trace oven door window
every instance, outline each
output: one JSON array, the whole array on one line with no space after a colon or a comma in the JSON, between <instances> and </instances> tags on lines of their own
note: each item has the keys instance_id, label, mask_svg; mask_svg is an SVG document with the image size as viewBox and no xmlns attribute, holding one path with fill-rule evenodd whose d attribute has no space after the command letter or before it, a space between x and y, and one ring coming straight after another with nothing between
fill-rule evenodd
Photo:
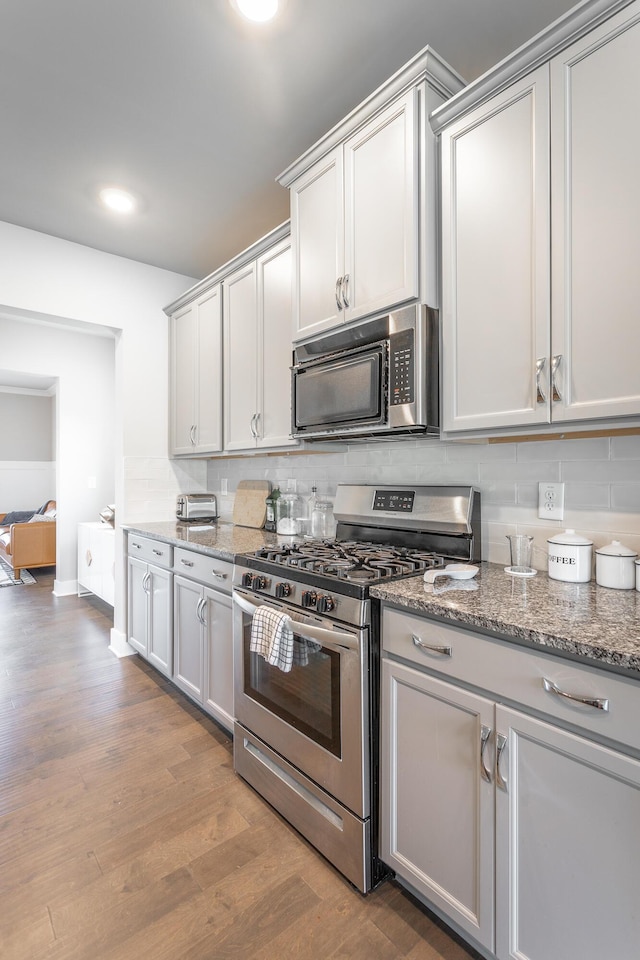
<instances>
[{"instance_id":1,"label":"oven door window","mask_svg":"<svg viewBox=\"0 0 640 960\"><path fill-rule=\"evenodd\" d=\"M346 355L298 370L295 381L295 411L296 427L303 429L335 424L366 422L382 422L384 412L382 391L383 371L383 348L379 345L374 349Z\"/></svg>"},{"instance_id":2,"label":"oven door window","mask_svg":"<svg viewBox=\"0 0 640 960\"><path fill-rule=\"evenodd\" d=\"M294 661L291 671L287 673L270 665L261 655L249 651L250 637L250 623L244 629L244 689L245 693L294 728L307 736L336 756L341 757L341 729L340 654L294 634Z\"/></svg>"}]
</instances>

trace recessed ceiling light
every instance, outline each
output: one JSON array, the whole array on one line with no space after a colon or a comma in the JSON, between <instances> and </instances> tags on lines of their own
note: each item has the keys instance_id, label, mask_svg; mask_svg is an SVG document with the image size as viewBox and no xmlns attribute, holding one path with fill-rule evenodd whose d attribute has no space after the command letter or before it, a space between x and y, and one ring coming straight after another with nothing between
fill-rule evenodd
<instances>
[{"instance_id":1,"label":"recessed ceiling light","mask_svg":"<svg viewBox=\"0 0 640 960\"><path fill-rule=\"evenodd\" d=\"M118 213L127 214L132 213L136 209L137 203L133 195L122 189L114 187L107 187L99 191L99 197L102 203L111 210Z\"/></svg>"},{"instance_id":2,"label":"recessed ceiling light","mask_svg":"<svg viewBox=\"0 0 640 960\"><path fill-rule=\"evenodd\" d=\"M255 22L265 22L275 17L279 7L279 0L231 0L242 15Z\"/></svg>"}]
</instances>

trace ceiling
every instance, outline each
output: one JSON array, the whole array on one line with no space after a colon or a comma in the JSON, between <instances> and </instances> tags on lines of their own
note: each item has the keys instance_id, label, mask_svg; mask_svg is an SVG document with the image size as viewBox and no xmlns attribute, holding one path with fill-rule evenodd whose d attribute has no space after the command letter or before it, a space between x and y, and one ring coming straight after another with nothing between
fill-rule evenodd
<instances>
[{"instance_id":1,"label":"ceiling","mask_svg":"<svg viewBox=\"0 0 640 960\"><path fill-rule=\"evenodd\" d=\"M207 275L288 217L288 192L274 181L276 176L427 43L469 81L478 76L574 5L566 0L288 0L282 13L271 25L248 25L225 0L5 0L0 17L0 131L0 219L196 278ZM96 200L97 189L115 182L141 198L140 212L125 220L100 208Z\"/></svg>"}]
</instances>

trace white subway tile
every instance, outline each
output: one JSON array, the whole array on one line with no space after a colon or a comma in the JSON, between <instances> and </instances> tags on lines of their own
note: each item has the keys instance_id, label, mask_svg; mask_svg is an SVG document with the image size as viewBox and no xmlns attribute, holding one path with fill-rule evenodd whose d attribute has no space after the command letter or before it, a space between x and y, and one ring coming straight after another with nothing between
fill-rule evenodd
<instances>
[{"instance_id":1,"label":"white subway tile","mask_svg":"<svg viewBox=\"0 0 640 960\"><path fill-rule=\"evenodd\" d=\"M517 445L512 443L474 443L450 442L443 445L446 451L446 458L448 462L469 461L476 463L502 461L515 461Z\"/></svg>"},{"instance_id":2,"label":"white subway tile","mask_svg":"<svg viewBox=\"0 0 640 960\"><path fill-rule=\"evenodd\" d=\"M624 512L640 512L640 482L635 483L621 484L613 484L611 487L611 509L615 511Z\"/></svg>"},{"instance_id":3,"label":"white subway tile","mask_svg":"<svg viewBox=\"0 0 640 960\"><path fill-rule=\"evenodd\" d=\"M640 460L640 435L635 436L617 437L611 438L611 459L633 459Z\"/></svg>"},{"instance_id":4,"label":"white subway tile","mask_svg":"<svg viewBox=\"0 0 640 960\"><path fill-rule=\"evenodd\" d=\"M617 461L587 461L564 462L562 466L562 474L561 479L568 483L572 481L579 482L586 481L594 483L638 482L639 466L634 460L619 460Z\"/></svg>"},{"instance_id":5,"label":"white subway tile","mask_svg":"<svg viewBox=\"0 0 640 960\"><path fill-rule=\"evenodd\" d=\"M568 438L568 439L539 442L535 441L518 443L517 456L518 461L536 460L549 461L592 460L609 459L610 442L608 438Z\"/></svg>"}]
</instances>

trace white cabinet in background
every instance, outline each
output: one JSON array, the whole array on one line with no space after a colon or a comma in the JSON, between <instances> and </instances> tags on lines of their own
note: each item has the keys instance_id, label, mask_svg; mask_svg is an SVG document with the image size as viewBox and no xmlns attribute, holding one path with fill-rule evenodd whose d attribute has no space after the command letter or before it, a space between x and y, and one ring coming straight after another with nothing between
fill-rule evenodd
<instances>
[{"instance_id":1,"label":"white cabinet in background","mask_svg":"<svg viewBox=\"0 0 640 960\"><path fill-rule=\"evenodd\" d=\"M598 960L605 955L621 960L636 958L640 918L636 907L640 876L640 839L636 828L640 814L640 702L637 683L601 670L387 608L383 609L383 658L381 731L381 859L395 870L397 878L477 945L502 960ZM557 685L560 697L544 680Z\"/></svg>"},{"instance_id":2,"label":"white cabinet in background","mask_svg":"<svg viewBox=\"0 0 640 960\"><path fill-rule=\"evenodd\" d=\"M427 121L428 113L463 85L461 79L428 47L278 178L281 184L290 188L294 279L294 340L302 340L316 333L416 299L437 306L437 202L435 141Z\"/></svg>"},{"instance_id":3,"label":"white cabinet in background","mask_svg":"<svg viewBox=\"0 0 640 960\"><path fill-rule=\"evenodd\" d=\"M170 454L174 456L186 455L195 456L218 452L222 449L222 328L221 285L217 283L205 290L170 316L170 357L169 398Z\"/></svg>"},{"instance_id":4,"label":"white cabinet in background","mask_svg":"<svg viewBox=\"0 0 640 960\"><path fill-rule=\"evenodd\" d=\"M128 545L128 643L164 675L171 676L172 666L172 647L173 575L170 568L172 561L172 548L165 543L129 534Z\"/></svg>"},{"instance_id":5,"label":"white cabinet in background","mask_svg":"<svg viewBox=\"0 0 640 960\"><path fill-rule=\"evenodd\" d=\"M176 547L174 561L174 655L173 680L177 685L229 731L233 726L233 642L231 584L232 564ZM188 576L176 571L188 570Z\"/></svg>"},{"instance_id":6,"label":"white cabinet in background","mask_svg":"<svg viewBox=\"0 0 640 960\"><path fill-rule=\"evenodd\" d=\"M455 117L448 122L448 105L435 112L434 129L441 129L443 272L442 315L443 347L443 429L445 433L490 432L552 423L560 425L640 415L640 386L635 359L640 352L640 326L636 321L636 306L640 297L640 277L634 259L640 213L640 183L636 172L640 134L634 118L640 74L640 5L636 1L571 43L572 36L584 32L588 9L577 11L574 25L567 19L555 44L552 30L531 44L530 54L513 54L513 72L523 74L522 57L539 64L546 53L548 62L504 89L506 65L496 69L495 82L502 92L485 99L490 73L467 89ZM605 17L602 4L592 3L592 16ZM564 42L567 48L551 58Z\"/></svg>"},{"instance_id":7,"label":"white cabinet in background","mask_svg":"<svg viewBox=\"0 0 640 960\"><path fill-rule=\"evenodd\" d=\"M107 524L96 522L87 522L78 524L78 595L83 595L89 592L99 597L110 605L114 606L115 580L115 529Z\"/></svg>"},{"instance_id":8,"label":"white cabinet in background","mask_svg":"<svg viewBox=\"0 0 640 960\"><path fill-rule=\"evenodd\" d=\"M291 243L287 237L224 280L224 394L225 398L224 447L228 451L296 445L289 435L291 430Z\"/></svg>"}]
</instances>

